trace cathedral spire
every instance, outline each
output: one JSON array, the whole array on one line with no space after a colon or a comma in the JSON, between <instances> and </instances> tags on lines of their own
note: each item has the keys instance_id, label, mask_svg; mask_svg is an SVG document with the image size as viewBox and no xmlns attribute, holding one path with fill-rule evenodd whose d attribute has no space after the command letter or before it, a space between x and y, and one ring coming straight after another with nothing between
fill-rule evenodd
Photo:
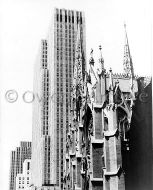
<instances>
[{"instance_id":1,"label":"cathedral spire","mask_svg":"<svg viewBox=\"0 0 153 190\"><path fill-rule=\"evenodd\" d=\"M76 43L75 60L74 67L73 84L73 90L72 94L73 98L73 107L75 111L77 121L80 117L80 111L82 103L82 98L84 90L84 83L83 75L85 72L85 68L83 64L86 64L83 61L82 45L80 27L79 23L78 22L77 29L77 38Z\"/></svg>"},{"instance_id":2,"label":"cathedral spire","mask_svg":"<svg viewBox=\"0 0 153 190\"><path fill-rule=\"evenodd\" d=\"M129 44L128 39L126 28L126 24L124 24L125 32L125 39L124 54L124 60L123 64L124 68L124 71L129 78L130 76L133 80L134 76L134 72L132 58L130 52Z\"/></svg>"}]
</instances>

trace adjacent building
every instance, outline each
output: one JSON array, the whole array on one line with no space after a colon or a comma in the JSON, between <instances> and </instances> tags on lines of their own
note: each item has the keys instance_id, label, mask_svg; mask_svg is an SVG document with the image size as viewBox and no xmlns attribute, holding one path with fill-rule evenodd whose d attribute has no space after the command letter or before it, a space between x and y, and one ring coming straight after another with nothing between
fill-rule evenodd
<instances>
[{"instance_id":1,"label":"adjacent building","mask_svg":"<svg viewBox=\"0 0 153 190\"><path fill-rule=\"evenodd\" d=\"M17 174L21 174L23 171L23 162L27 159L31 159L31 142L27 142L23 141L19 144L21 145L15 149L17 150L11 152L11 156L10 171L9 189L10 190L16 190L16 178Z\"/></svg>"},{"instance_id":2,"label":"adjacent building","mask_svg":"<svg viewBox=\"0 0 153 190\"><path fill-rule=\"evenodd\" d=\"M147 81L145 77L141 77L137 80L138 84L138 91L137 98L135 102L135 106L133 108L133 114L131 122L131 129L129 132L129 138L130 142L129 146L130 150L130 156L129 154L130 163L128 167L129 174L128 185L128 190L136 190L134 189L145 190L143 189L151 190L153 187L153 166L152 137L152 87L152 83L151 81Z\"/></svg>"},{"instance_id":3,"label":"adjacent building","mask_svg":"<svg viewBox=\"0 0 153 190\"><path fill-rule=\"evenodd\" d=\"M66 135L68 131L69 125L71 119L70 114L70 105L72 86L73 71L74 67L77 33L80 32L81 39L81 47L84 61L85 59L85 20L83 12L63 9L55 9L53 15L47 39L42 40L40 50L36 62L34 72L34 91L37 97L34 102L33 109L32 149L32 184L38 188L63 189L64 167L66 148Z\"/></svg>"},{"instance_id":4,"label":"adjacent building","mask_svg":"<svg viewBox=\"0 0 153 190\"><path fill-rule=\"evenodd\" d=\"M30 190L31 177L30 164L31 160L30 159L26 159L23 163L23 172L18 174L17 173L16 180L16 190Z\"/></svg>"}]
</instances>

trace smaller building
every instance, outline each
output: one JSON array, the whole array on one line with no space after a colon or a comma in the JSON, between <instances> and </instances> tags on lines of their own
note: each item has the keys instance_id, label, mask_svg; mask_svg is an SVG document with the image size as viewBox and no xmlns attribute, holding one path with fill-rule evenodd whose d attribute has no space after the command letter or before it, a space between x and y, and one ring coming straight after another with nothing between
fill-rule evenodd
<instances>
[{"instance_id":1,"label":"smaller building","mask_svg":"<svg viewBox=\"0 0 153 190\"><path fill-rule=\"evenodd\" d=\"M26 159L23 164L23 173L17 174L16 179L16 190L30 190L30 184L31 178L30 165L31 161L30 159Z\"/></svg>"},{"instance_id":2,"label":"smaller building","mask_svg":"<svg viewBox=\"0 0 153 190\"><path fill-rule=\"evenodd\" d=\"M9 190L16 190L16 178L17 174L19 174L23 173L23 162L27 159L31 159L31 144L33 143L25 141L21 141L20 144L20 146L16 147L17 148L13 151L11 151L10 166L10 172L9 176L10 174L9 181Z\"/></svg>"}]
</instances>

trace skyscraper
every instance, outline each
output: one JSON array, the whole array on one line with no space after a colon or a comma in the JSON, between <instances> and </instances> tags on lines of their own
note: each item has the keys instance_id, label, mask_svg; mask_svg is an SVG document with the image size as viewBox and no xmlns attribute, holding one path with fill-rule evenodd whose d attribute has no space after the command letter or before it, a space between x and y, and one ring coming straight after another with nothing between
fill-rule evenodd
<instances>
[{"instance_id":1,"label":"skyscraper","mask_svg":"<svg viewBox=\"0 0 153 190\"><path fill-rule=\"evenodd\" d=\"M50 178L50 171L51 167L50 162L51 153L50 148L51 144L50 143L51 130L52 130L50 121L50 117L49 110L51 109L49 106L50 104L48 95L49 91L49 72L47 58L47 40L42 40L41 42L41 46L40 51L37 58L34 70L34 83L35 101L33 105L33 117L32 138L32 143L33 141L32 150L32 159L31 163L32 173L31 172L32 178L32 184L35 186L40 187L47 184L51 184Z\"/></svg>"},{"instance_id":2,"label":"skyscraper","mask_svg":"<svg viewBox=\"0 0 153 190\"><path fill-rule=\"evenodd\" d=\"M85 60L85 20L83 12L61 9L55 9L54 12L47 40L42 41L41 47L35 67L34 92L38 95L34 103L33 122L33 136L32 143L33 141L32 156L32 181L34 185L38 187L44 186L53 186L57 189L63 189L63 182L64 162L66 150L66 136L70 119L70 103L72 86L73 70L75 59L75 53L77 33L79 29L80 31L82 51Z\"/></svg>"},{"instance_id":3,"label":"skyscraper","mask_svg":"<svg viewBox=\"0 0 153 190\"><path fill-rule=\"evenodd\" d=\"M27 142L23 141L20 143L20 147L17 147L15 151L11 151L11 155L10 172L10 177L9 186L9 190L16 190L16 178L17 174L22 173L23 171L23 163L25 159L30 159L31 157L31 142Z\"/></svg>"}]
</instances>

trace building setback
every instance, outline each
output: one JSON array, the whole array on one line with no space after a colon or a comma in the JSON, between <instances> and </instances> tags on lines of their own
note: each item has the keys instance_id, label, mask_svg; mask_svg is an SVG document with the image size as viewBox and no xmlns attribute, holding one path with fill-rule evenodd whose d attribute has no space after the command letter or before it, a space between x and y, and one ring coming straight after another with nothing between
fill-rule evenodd
<instances>
[{"instance_id":1,"label":"building setback","mask_svg":"<svg viewBox=\"0 0 153 190\"><path fill-rule=\"evenodd\" d=\"M27 142L23 141L20 143L20 147L17 147L15 151L11 151L11 155L10 172L9 189L10 190L16 190L16 178L17 174L22 173L23 171L23 163L25 159L31 159L31 142Z\"/></svg>"},{"instance_id":2,"label":"building setback","mask_svg":"<svg viewBox=\"0 0 153 190\"><path fill-rule=\"evenodd\" d=\"M37 187L50 188L54 187L57 189L63 189L64 166L66 149L66 134L68 130L68 126L70 121L70 104L73 74L73 70L75 59L76 38L78 27L79 27L82 40L82 48L85 58L85 20L83 12L61 9L55 9L52 18L47 40L42 40L40 51L39 51L34 71L34 92L38 97L34 103L33 108L33 112L32 151L32 184Z\"/></svg>"}]
</instances>

